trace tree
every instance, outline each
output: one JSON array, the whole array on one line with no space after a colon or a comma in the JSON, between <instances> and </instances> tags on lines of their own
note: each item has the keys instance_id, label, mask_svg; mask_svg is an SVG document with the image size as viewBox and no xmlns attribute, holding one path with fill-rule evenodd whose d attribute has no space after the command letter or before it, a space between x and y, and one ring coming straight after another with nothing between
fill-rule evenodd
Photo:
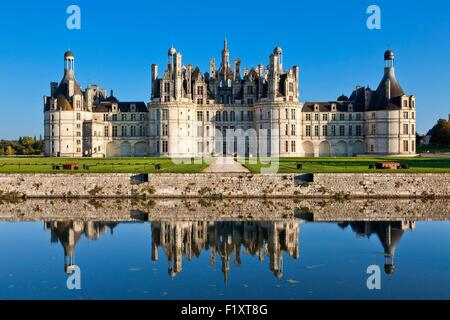
<instances>
[{"instance_id":1,"label":"tree","mask_svg":"<svg viewBox=\"0 0 450 320\"><path fill-rule=\"evenodd\" d=\"M6 154L9 156L15 155L15 151L12 147L11 145L8 145L6 149Z\"/></svg>"},{"instance_id":2,"label":"tree","mask_svg":"<svg viewBox=\"0 0 450 320\"><path fill-rule=\"evenodd\" d=\"M450 121L447 121L443 119L440 119L431 131L431 138L430 143L437 146L444 147L450 146Z\"/></svg>"}]
</instances>

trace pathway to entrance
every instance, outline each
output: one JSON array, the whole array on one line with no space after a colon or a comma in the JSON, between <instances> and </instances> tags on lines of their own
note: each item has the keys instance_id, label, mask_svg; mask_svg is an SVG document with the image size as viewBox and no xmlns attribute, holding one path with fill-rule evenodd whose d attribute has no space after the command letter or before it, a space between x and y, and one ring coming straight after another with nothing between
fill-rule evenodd
<instances>
[{"instance_id":1,"label":"pathway to entrance","mask_svg":"<svg viewBox=\"0 0 450 320\"><path fill-rule=\"evenodd\" d=\"M234 161L233 157L217 157L219 158L215 158L214 162L203 171L203 172L208 173L247 173L250 171L249 170L239 163L235 161Z\"/></svg>"}]
</instances>

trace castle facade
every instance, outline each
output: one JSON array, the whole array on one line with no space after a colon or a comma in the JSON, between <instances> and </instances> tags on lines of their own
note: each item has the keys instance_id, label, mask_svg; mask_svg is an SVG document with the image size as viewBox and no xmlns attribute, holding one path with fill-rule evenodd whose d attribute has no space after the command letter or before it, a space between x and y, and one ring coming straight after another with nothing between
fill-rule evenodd
<instances>
[{"instance_id":1,"label":"castle facade","mask_svg":"<svg viewBox=\"0 0 450 320\"><path fill-rule=\"evenodd\" d=\"M350 96L341 96L335 101L301 103L299 90L300 70L297 66L287 69L283 67L283 50L277 46L270 55L268 66L261 64L254 68L241 68L241 61L235 57L231 65L227 42L225 38L220 64L217 68L214 58L210 62L209 72L202 73L199 68L182 62L182 54L174 48L169 48L167 66L160 77L157 65L151 65L151 100L147 105L143 102L120 102L112 93L108 96L105 91L95 85L82 90L75 78L75 59L73 53L69 51L64 54L65 71L61 83L51 83L51 95L44 98L45 155L55 157L142 157L149 156L188 157L218 155L301 157L375 155L415 155L416 135L415 96L406 95L396 79L394 65L394 53L389 50L384 53L384 75L377 89L373 90L367 87L357 87Z\"/></svg>"}]
</instances>

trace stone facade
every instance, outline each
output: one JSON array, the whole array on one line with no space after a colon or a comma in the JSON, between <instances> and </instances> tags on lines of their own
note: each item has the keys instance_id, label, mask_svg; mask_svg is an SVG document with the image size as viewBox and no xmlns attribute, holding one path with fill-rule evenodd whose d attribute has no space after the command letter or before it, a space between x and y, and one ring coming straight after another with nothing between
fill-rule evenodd
<instances>
[{"instance_id":1,"label":"stone facade","mask_svg":"<svg viewBox=\"0 0 450 320\"><path fill-rule=\"evenodd\" d=\"M210 60L210 71L202 74L198 67L183 64L181 53L174 48L169 48L167 68L160 78L157 65L151 66L151 101L147 106L142 102L120 102L111 94L108 98L105 91L93 86L82 91L75 79L73 52L66 52L64 77L60 84L51 83L51 95L44 98L46 155L74 157L86 156L97 157L158 156L185 157L232 154L243 156L254 156L263 155L287 157L352 156L363 154L402 155L415 155L416 124L415 97L406 95L395 76L393 51L387 51L384 56L385 63L384 75L377 90L358 86L349 97L343 95L335 101L301 103L299 90L300 70L297 66L284 70L282 48L276 47L270 55L268 65L241 69L240 59L236 58L231 65L227 41L225 39L220 66L216 68L215 59Z\"/></svg>"},{"instance_id":2,"label":"stone facade","mask_svg":"<svg viewBox=\"0 0 450 320\"><path fill-rule=\"evenodd\" d=\"M28 175L14 174L8 175L0 175L0 195L6 196L13 195L25 195L29 197L88 197L92 198L111 197L138 197L221 198L234 198L238 197L249 198L255 197L264 198L284 198L288 197L303 198L380 198L419 198L450 197L450 174L316 174L312 175L280 174L257 175L249 174L156 174L147 176L143 175L121 174L80 174L74 175L56 174L36 174Z\"/></svg>"}]
</instances>

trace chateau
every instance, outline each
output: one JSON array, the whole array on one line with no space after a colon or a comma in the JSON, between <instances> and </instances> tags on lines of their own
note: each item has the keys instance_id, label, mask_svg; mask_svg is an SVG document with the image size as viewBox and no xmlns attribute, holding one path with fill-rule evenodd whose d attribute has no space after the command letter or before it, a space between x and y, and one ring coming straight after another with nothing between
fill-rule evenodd
<instances>
[{"instance_id":1,"label":"chateau","mask_svg":"<svg viewBox=\"0 0 450 320\"><path fill-rule=\"evenodd\" d=\"M44 97L45 155L53 157L140 157L150 156L187 157L232 154L243 156L271 155L285 157L354 156L362 154L383 155L414 155L416 140L415 96L406 95L396 79L394 65L394 53L389 50L384 53L384 75L377 89L373 90L368 87L356 87L349 97L342 95L335 101L301 103L299 89L300 69L296 66L286 70L283 65L283 50L277 46L270 55L268 66L261 64L254 68L241 68L240 59L236 58L231 62L226 38L218 67L214 59L209 62L209 72L202 73L199 68L182 62L182 54L174 48L169 48L167 67L160 77L157 64L151 66L151 100L147 105L143 102L120 102L111 92L109 96L95 84L83 90L75 79L75 57L70 50L64 54L65 71L61 83L51 82L51 95Z\"/></svg>"}]
</instances>

